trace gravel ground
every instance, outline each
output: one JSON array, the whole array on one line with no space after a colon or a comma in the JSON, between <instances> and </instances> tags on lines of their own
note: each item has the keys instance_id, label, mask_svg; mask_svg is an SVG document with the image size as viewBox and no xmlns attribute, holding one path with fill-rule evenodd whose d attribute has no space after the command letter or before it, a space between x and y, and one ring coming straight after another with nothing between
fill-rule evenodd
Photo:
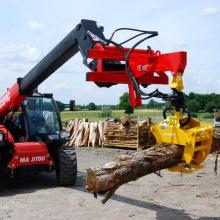
<instances>
[{"instance_id":1,"label":"gravel ground","mask_svg":"<svg viewBox=\"0 0 220 220\"><path fill-rule=\"evenodd\" d=\"M55 174L42 173L38 175L26 172L17 181L16 186L9 186L6 181L0 180L0 219L20 219L24 220L29 219L60 219L71 220L78 219L83 220L112 219L116 220L129 219L156 219L160 220L173 219L177 220L186 219L198 219L203 220L216 219L220 219L220 174L216 176L213 171L214 165L214 157L210 156L206 163L206 168L189 175L182 175L165 171L162 172L162 178L152 174L141 178L135 182L131 182L119 188L116 193L105 205L101 204L102 197L98 197L98 199L94 199L92 194L86 192L84 188L86 168L101 165L113 159L118 155L125 153L127 150L105 149L97 149L80 148L76 149L78 161L78 178L76 186L68 188L58 187L56 184Z\"/></svg>"}]
</instances>

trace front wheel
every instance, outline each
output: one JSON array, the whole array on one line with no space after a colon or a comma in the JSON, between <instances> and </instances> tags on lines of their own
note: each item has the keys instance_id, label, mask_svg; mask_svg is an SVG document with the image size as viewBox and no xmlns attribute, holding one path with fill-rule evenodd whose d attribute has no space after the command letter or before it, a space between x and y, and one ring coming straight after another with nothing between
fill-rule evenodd
<instances>
[{"instance_id":1,"label":"front wheel","mask_svg":"<svg viewBox=\"0 0 220 220\"><path fill-rule=\"evenodd\" d=\"M57 181L59 185L63 186L67 186L74 185L77 177L77 161L75 152L74 148L67 145L63 145L59 147L58 152L58 166L56 171L57 177Z\"/></svg>"}]
</instances>

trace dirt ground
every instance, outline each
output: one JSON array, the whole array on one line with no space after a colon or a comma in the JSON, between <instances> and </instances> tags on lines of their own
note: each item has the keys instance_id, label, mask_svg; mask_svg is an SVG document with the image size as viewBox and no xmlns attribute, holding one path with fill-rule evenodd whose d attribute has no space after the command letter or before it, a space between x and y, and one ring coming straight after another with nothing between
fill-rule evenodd
<instances>
[{"instance_id":1,"label":"dirt ground","mask_svg":"<svg viewBox=\"0 0 220 220\"><path fill-rule=\"evenodd\" d=\"M206 163L206 168L189 175L182 175L166 171L162 171L162 178L154 174L143 177L136 181L132 182L120 187L114 196L104 206L101 202L102 196L95 200L92 194L86 192L84 188L86 168L101 165L113 159L118 155L125 153L127 150L107 149L100 149L76 148L78 163L78 178L76 186L68 188L58 187L56 184L55 174L47 173L37 175L26 172L17 180L16 186L9 186L7 181L0 180L0 219L20 219L24 220L29 219L58 219L73 220L77 219L82 220L112 219L116 220L133 219L150 219L166 220L169 219L181 220L198 219L203 220L220 219L220 160L219 163L219 173L216 177L214 173L214 157L210 156Z\"/></svg>"}]
</instances>

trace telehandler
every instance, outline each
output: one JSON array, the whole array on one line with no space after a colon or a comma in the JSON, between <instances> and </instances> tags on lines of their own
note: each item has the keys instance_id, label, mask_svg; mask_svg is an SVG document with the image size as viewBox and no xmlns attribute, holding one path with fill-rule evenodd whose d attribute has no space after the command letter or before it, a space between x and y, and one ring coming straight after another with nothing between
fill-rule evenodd
<instances>
[{"instance_id":1,"label":"telehandler","mask_svg":"<svg viewBox=\"0 0 220 220\"><path fill-rule=\"evenodd\" d=\"M186 108L184 100L182 76L186 65L187 53L182 51L162 54L159 50L154 50L149 47L142 49L137 48L141 43L148 39L159 35L154 31L146 31L129 28L122 28L115 30L109 40L103 35L104 27L99 27L95 21L83 19L72 31L31 70L23 77L18 79L12 87L8 88L4 95L0 99L0 167L9 170L12 177L15 171L21 167L28 166L36 166L43 170L56 171L58 184L63 185L71 185L75 183L77 175L77 161L75 152L73 148L66 145L67 138L62 130L60 115L54 100L52 94L42 94L37 91L38 86L66 62L77 53L80 52L83 58L83 64L89 68L89 72L86 75L86 80L94 82L99 87L110 87L117 84L128 84L131 106L141 106L141 99L149 99L153 97L171 101L176 112L174 116L166 117L166 108L163 114L164 120L160 123L152 128L152 131L155 136L158 143L172 143L184 146L183 164L173 169L176 171L187 171L186 166L190 166L194 169L199 169L201 164L207 156L211 147L212 127L208 126L202 125L190 116L190 112ZM149 93L144 92L142 87L145 88L152 84L160 84L165 85L169 83L168 73L170 72L172 76L171 88L173 93L169 94L162 93L158 89ZM117 31L131 31L136 32L134 36L119 43L117 43L112 39ZM139 37L143 37L130 48L123 45ZM186 112L186 116L182 115Z\"/></svg>"}]
</instances>

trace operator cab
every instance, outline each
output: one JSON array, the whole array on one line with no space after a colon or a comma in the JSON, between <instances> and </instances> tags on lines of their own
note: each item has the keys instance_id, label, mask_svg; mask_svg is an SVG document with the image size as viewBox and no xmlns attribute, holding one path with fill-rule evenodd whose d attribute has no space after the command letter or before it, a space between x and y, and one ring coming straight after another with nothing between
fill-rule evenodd
<instances>
[{"instance_id":1,"label":"operator cab","mask_svg":"<svg viewBox=\"0 0 220 220\"><path fill-rule=\"evenodd\" d=\"M60 139L60 135L62 130L61 120L59 114L57 106L52 96L47 94L42 96L36 95L29 97L22 103L22 113L17 117L19 122L21 126L20 127L24 129L25 126L25 140L30 141L45 141L56 140Z\"/></svg>"}]
</instances>

